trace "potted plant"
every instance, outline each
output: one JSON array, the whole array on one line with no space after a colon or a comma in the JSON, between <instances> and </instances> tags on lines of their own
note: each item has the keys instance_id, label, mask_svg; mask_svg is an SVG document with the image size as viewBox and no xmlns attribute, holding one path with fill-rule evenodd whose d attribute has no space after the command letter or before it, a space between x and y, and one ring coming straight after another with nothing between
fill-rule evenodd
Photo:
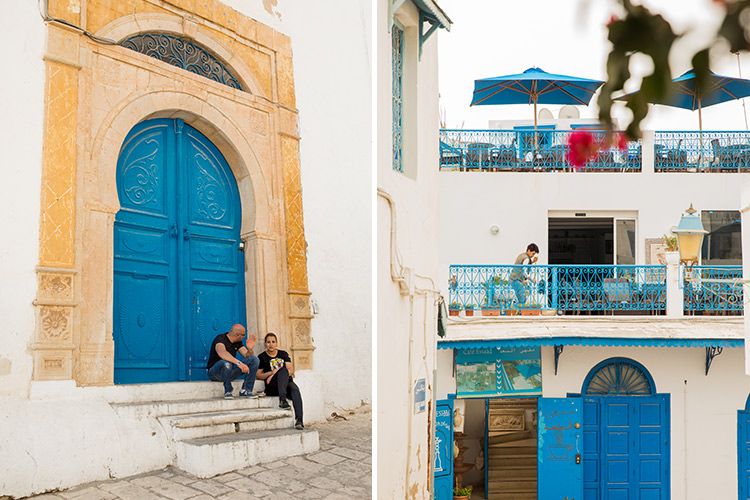
<instances>
[{"instance_id":1,"label":"potted plant","mask_svg":"<svg viewBox=\"0 0 750 500\"><path fill-rule=\"evenodd\" d=\"M449 306L449 315L452 316L458 316L460 311L462 308L461 304L457 302L452 302Z\"/></svg>"},{"instance_id":2,"label":"potted plant","mask_svg":"<svg viewBox=\"0 0 750 500\"><path fill-rule=\"evenodd\" d=\"M665 247L665 251L669 252L678 251L677 236L669 236L665 233L663 236Z\"/></svg>"},{"instance_id":3,"label":"potted plant","mask_svg":"<svg viewBox=\"0 0 750 500\"><path fill-rule=\"evenodd\" d=\"M500 316L500 311L493 302L491 302L485 299L482 304L482 308L481 312L482 316Z\"/></svg>"},{"instance_id":4,"label":"potted plant","mask_svg":"<svg viewBox=\"0 0 750 500\"><path fill-rule=\"evenodd\" d=\"M474 306L475 305L470 303L465 305L464 306L465 316L470 317L468 316L473 316Z\"/></svg>"},{"instance_id":5,"label":"potted plant","mask_svg":"<svg viewBox=\"0 0 750 500\"><path fill-rule=\"evenodd\" d=\"M453 495L453 500L469 500L471 496L472 491L472 487L471 485L463 487L459 487L458 485L454 488Z\"/></svg>"}]
</instances>

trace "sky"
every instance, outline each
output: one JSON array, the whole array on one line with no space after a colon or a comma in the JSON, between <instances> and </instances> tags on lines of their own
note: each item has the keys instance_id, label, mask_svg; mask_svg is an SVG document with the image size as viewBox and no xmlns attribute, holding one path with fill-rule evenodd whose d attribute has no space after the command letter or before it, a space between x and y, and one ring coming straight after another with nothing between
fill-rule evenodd
<instances>
[{"instance_id":1,"label":"sky","mask_svg":"<svg viewBox=\"0 0 750 500\"><path fill-rule=\"evenodd\" d=\"M606 80L606 58L610 48L605 26L613 14L620 13L620 4L612 0L440 0L439 4L453 22L451 31L438 30L440 106L447 128L487 128L488 120L533 120L533 105L470 106L475 79L520 73L534 65L550 73ZM710 0L651 0L639 2L666 17L677 34L684 34L673 46L670 61L674 78L689 70L692 55L709 44L722 19L722 8ZM642 123L643 130L698 130L698 112L657 105L650 107L649 115ZM703 130L747 130L742 101L733 101L702 109ZM720 75L750 78L750 55L741 55L740 60L723 45L712 48L712 70ZM651 59L643 56L631 62L631 73L641 76L650 73ZM577 106L582 118L595 118L598 113L596 94L588 107ZM613 114L624 126L629 120L629 111L618 103ZM561 106L540 106L548 108L556 118ZM637 90L639 80L631 83L625 90ZM746 98L745 107L750 108L750 98Z\"/></svg>"}]
</instances>

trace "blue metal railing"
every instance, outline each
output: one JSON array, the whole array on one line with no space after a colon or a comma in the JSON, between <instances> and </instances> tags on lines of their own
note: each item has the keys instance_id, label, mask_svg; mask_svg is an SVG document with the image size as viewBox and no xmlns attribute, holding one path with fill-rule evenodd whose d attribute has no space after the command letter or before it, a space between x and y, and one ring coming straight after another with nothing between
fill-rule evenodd
<instances>
[{"instance_id":1,"label":"blue metal railing","mask_svg":"<svg viewBox=\"0 0 750 500\"><path fill-rule=\"evenodd\" d=\"M724 132L710 131L681 131L679 132L655 132L654 147L654 166L656 172L750 172L750 133L745 131L728 131Z\"/></svg>"},{"instance_id":2,"label":"blue metal railing","mask_svg":"<svg viewBox=\"0 0 750 500\"><path fill-rule=\"evenodd\" d=\"M743 315L743 287L740 281L743 275L741 266L693 266L691 277L688 268L683 268L684 310L688 313L720 312L731 315Z\"/></svg>"},{"instance_id":3,"label":"blue metal railing","mask_svg":"<svg viewBox=\"0 0 750 500\"><path fill-rule=\"evenodd\" d=\"M514 314L519 311L548 310L560 313L586 311L640 311L646 313L658 312L666 310L666 266L551 265L518 266L512 265L488 265L484 266L454 265L450 267L449 294L449 309L474 309L486 311L498 311L502 314Z\"/></svg>"},{"instance_id":4,"label":"blue metal railing","mask_svg":"<svg viewBox=\"0 0 750 500\"><path fill-rule=\"evenodd\" d=\"M440 167L445 168L458 168L463 170L490 171L567 171L576 170L586 172L639 172L641 168L641 141L629 141L626 149L621 150L616 148L602 149L592 161L581 167L574 167L569 164L566 157L568 138L574 130L457 130L441 129L440 134ZM605 131L592 131L595 141L602 145L605 141Z\"/></svg>"}]
</instances>

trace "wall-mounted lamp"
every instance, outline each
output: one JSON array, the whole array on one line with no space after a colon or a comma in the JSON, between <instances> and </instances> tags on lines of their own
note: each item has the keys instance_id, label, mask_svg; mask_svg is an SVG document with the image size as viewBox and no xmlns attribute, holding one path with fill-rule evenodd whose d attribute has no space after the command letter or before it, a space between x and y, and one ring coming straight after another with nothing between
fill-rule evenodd
<instances>
[{"instance_id":1,"label":"wall-mounted lamp","mask_svg":"<svg viewBox=\"0 0 750 500\"><path fill-rule=\"evenodd\" d=\"M704 237L708 232L703 227L701 220L696 214L697 212L691 204L682 216L678 226L671 231L677 236L678 246L681 261L688 265L688 273L690 273L694 264L698 262L701 247Z\"/></svg>"},{"instance_id":2,"label":"wall-mounted lamp","mask_svg":"<svg viewBox=\"0 0 750 500\"><path fill-rule=\"evenodd\" d=\"M490 232L492 235L496 235L498 234L500 229L499 228L497 225L492 225L490 228Z\"/></svg>"}]
</instances>

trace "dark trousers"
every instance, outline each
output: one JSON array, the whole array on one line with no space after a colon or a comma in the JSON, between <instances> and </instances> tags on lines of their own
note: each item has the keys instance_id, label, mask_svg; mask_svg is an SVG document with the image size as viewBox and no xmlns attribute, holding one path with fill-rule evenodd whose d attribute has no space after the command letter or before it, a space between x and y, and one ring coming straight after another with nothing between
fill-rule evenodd
<instances>
[{"instance_id":1,"label":"dark trousers","mask_svg":"<svg viewBox=\"0 0 750 500\"><path fill-rule=\"evenodd\" d=\"M303 415L303 408L301 394L299 388L290 377L286 367L282 367L273 377L270 381L266 380L266 385L265 394L271 396L282 396L291 399L296 420L302 421Z\"/></svg>"}]
</instances>

